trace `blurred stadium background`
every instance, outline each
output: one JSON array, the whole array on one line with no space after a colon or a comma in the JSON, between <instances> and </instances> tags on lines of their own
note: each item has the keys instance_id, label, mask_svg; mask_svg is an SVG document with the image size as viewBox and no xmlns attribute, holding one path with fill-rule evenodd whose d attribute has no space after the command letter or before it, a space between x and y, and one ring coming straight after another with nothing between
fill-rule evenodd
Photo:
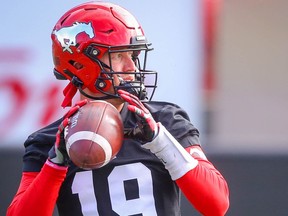
<instances>
[{"instance_id":1,"label":"blurred stadium background","mask_svg":"<svg viewBox=\"0 0 288 216\"><path fill-rule=\"evenodd\" d=\"M156 1L110 0L130 10L139 20L149 40L154 45L155 51L150 54L149 65L159 72L159 86L154 99L175 102L187 110L193 122L201 131L202 145L210 159L226 178L229 184L231 205L227 215L236 216L267 216L281 216L288 215L288 113L288 42L288 1L284 0L267 1L263 0L235 0L231 1L211 0L182 0L181 2L160 0ZM0 180L0 215L5 215L6 209L15 194L21 177L23 142L30 133L62 115L66 111L59 109L62 98L61 90L65 84L53 78L52 68L50 33L55 23L64 12L75 5L84 2L79 0L57 1L15 0L2 2L0 46L0 99L1 103L0 116L0 170L2 174ZM183 215L198 215L183 197Z\"/></svg>"}]
</instances>

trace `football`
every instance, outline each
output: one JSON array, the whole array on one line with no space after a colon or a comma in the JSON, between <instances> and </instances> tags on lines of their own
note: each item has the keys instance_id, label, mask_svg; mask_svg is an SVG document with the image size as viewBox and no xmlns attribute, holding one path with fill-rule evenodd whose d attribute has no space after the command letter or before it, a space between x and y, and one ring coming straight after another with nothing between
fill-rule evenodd
<instances>
[{"instance_id":1,"label":"football","mask_svg":"<svg viewBox=\"0 0 288 216\"><path fill-rule=\"evenodd\" d=\"M110 162L114 158L121 148L123 140L123 123L119 112L113 105L105 101L99 100L95 101L91 101L79 109L70 119L69 123L65 129L64 136L66 143L67 152L72 162L79 167L87 170L96 169L104 166Z\"/></svg>"}]
</instances>

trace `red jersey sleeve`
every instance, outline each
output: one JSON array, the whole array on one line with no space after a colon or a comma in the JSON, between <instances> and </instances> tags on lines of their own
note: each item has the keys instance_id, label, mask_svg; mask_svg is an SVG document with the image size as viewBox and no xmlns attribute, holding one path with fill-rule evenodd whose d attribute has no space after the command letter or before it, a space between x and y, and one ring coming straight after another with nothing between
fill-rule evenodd
<instances>
[{"instance_id":1,"label":"red jersey sleeve","mask_svg":"<svg viewBox=\"0 0 288 216\"><path fill-rule=\"evenodd\" d=\"M28 216L32 215L51 216L53 213L59 190L62 183L63 182L67 172L67 167L60 167L56 165L46 162L42 168L41 172L23 172L22 176L18 190L11 203L7 210L7 216L17 215Z\"/></svg>"},{"instance_id":2,"label":"red jersey sleeve","mask_svg":"<svg viewBox=\"0 0 288 216\"><path fill-rule=\"evenodd\" d=\"M229 205L229 191L228 186L225 180L218 170L206 159L202 157L197 154L193 154L193 157L198 160L198 165L176 181L177 184L183 193L192 205L201 213L206 216L223 216L227 212ZM193 146L185 149L190 153L191 148L197 148L197 151L202 151L200 147Z\"/></svg>"}]
</instances>

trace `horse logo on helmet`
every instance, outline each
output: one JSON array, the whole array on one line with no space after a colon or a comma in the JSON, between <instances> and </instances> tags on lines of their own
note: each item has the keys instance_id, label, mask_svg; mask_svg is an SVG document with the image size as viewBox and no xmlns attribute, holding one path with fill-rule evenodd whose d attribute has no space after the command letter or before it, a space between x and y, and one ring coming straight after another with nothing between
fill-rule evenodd
<instances>
[{"instance_id":1,"label":"horse logo on helmet","mask_svg":"<svg viewBox=\"0 0 288 216\"><path fill-rule=\"evenodd\" d=\"M72 54L73 53L71 48L69 47L72 46L76 46L77 42L76 39L77 35L83 32L84 32L90 37L88 38L92 38L94 37L94 33L91 22L87 23L81 22L77 22L72 25L73 26L65 27L64 27L58 30L54 30L53 33L57 38L63 48L63 52L67 51L71 53Z\"/></svg>"}]
</instances>

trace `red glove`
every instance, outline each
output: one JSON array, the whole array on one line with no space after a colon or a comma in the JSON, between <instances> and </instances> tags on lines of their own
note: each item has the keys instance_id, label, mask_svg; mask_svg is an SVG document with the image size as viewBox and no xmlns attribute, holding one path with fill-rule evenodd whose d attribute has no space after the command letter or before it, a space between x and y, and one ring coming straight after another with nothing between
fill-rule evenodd
<instances>
[{"instance_id":1,"label":"red glove","mask_svg":"<svg viewBox=\"0 0 288 216\"><path fill-rule=\"evenodd\" d=\"M53 163L62 166L68 166L69 158L68 154L67 154L64 136L64 131L65 127L69 124L70 120L70 117L74 115L79 109L81 107L85 105L89 101L85 100L83 100L78 102L63 116L63 120L59 126L56 135L56 139L55 144L51 149L48 154L49 155L48 159Z\"/></svg>"},{"instance_id":2,"label":"red glove","mask_svg":"<svg viewBox=\"0 0 288 216\"><path fill-rule=\"evenodd\" d=\"M142 103L137 96L131 94L123 90L118 90L118 93L120 97L124 100L129 103L128 107L128 110L136 114L137 121L137 125L133 128L128 129L124 129L124 137L127 138L133 138L143 143L150 142L154 139L158 132L158 128L157 124L149 111Z\"/></svg>"}]
</instances>

